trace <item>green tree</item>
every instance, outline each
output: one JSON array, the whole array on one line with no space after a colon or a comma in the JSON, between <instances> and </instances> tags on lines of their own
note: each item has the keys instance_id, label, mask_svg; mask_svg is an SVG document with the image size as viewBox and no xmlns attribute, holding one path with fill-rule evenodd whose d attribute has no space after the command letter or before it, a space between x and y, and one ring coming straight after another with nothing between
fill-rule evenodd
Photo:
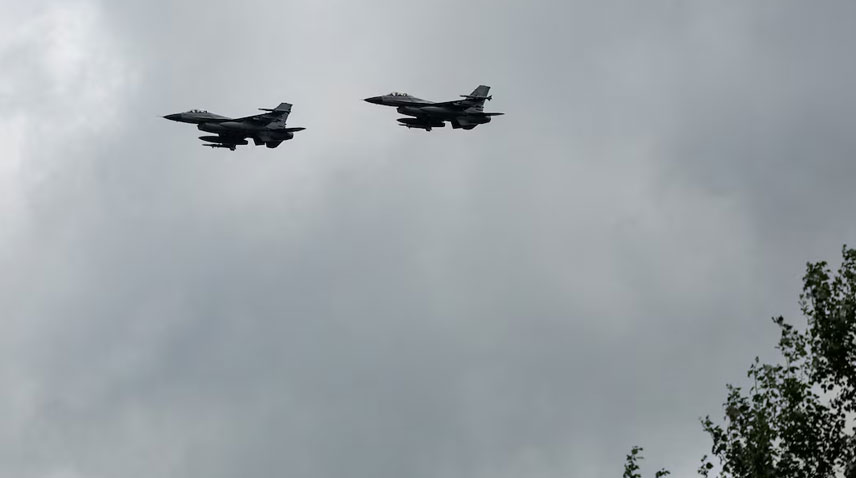
<instances>
[{"instance_id":1,"label":"green tree","mask_svg":"<svg viewBox=\"0 0 856 478\"><path fill-rule=\"evenodd\" d=\"M699 472L704 478L714 474L720 478L856 478L856 339L856 250L844 246L842 264L834 275L826 262L808 263L799 304L807 322L806 330L800 331L780 317L772 319L782 333L777 347L784 359L778 364L762 364L757 357L746 373L752 384L747 390L728 384L722 424L716 423L708 416L702 419L703 428L711 437L713 459L704 456ZM625 477L639 478L634 467L639 451L625 465Z\"/></svg>"}]
</instances>

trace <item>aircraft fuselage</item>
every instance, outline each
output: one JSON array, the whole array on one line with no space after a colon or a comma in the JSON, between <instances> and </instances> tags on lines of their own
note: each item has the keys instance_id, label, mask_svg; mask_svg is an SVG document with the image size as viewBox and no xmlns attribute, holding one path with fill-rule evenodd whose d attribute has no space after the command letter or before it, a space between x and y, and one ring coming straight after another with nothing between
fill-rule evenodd
<instances>
[{"instance_id":1,"label":"aircraft fuselage","mask_svg":"<svg viewBox=\"0 0 856 478\"><path fill-rule=\"evenodd\" d=\"M422 129L429 131L436 127L443 127L448 120L452 125L453 129L464 129L469 130L481 124L489 123L492 116L502 115L504 113L487 113L483 111L484 102L492 98L488 96L489 86L481 85L469 95L461 95L466 99L443 102L434 102L414 97L408 94L395 92L389 94L367 98L363 101L384 106L395 107L397 112L413 118L399 118L398 122L404 127Z\"/></svg>"},{"instance_id":2,"label":"aircraft fuselage","mask_svg":"<svg viewBox=\"0 0 856 478\"><path fill-rule=\"evenodd\" d=\"M301 127L293 128L286 127L285 121L291 110L291 105L287 103L282 103L277 108L273 109L260 108L267 113L241 118L231 118L199 110L193 110L182 113L177 113L164 116L165 119L185 123L196 124L200 131L217 134L217 136L202 136L198 138L207 143L203 145L215 148L226 148L234 150L236 146L248 144L246 139L250 137L257 146L263 144L270 148L276 148L281 142L294 138L294 132L306 129Z\"/></svg>"}]
</instances>

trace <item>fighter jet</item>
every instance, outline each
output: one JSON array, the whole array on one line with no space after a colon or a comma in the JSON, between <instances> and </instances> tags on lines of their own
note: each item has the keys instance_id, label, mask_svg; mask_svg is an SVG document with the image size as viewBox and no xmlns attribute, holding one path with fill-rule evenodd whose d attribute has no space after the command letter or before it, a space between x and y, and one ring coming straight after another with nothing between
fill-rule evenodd
<instances>
[{"instance_id":1,"label":"fighter jet","mask_svg":"<svg viewBox=\"0 0 856 478\"><path fill-rule=\"evenodd\" d=\"M200 131L217 134L198 137L205 142L201 145L213 148L227 148L233 152L237 145L248 145L247 138L251 138L256 146L263 144L269 148L276 148L281 142L294 138L294 132L305 130L301 127L286 127L286 121L291 111L292 105L287 103L282 103L274 109L258 108L265 113L239 118L231 118L196 109L181 113L166 115L165 119L180 122L197 124Z\"/></svg>"},{"instance_id":2,"label":"fighter jet","mask_svg":"<svg viewBox=\"0 0 856 478\"><path fill-rule=\"evenodd\" d=\"M459 95L465 99L442 102L434 102L417 98L405 93L394 92L386 95L367 98L363 101L375 104L397 107L397 112L410 117L397 119L402 126L430 131L436 127L445 127L445 121L449 121L454 129L461 129L470 130L481 124L490 122L492 116L502 115L505 113L487 113L483 112L484 101L493 99L488 94L490 87L485 85L481 85L468 95Z\"/></svg>"}]
</instances>

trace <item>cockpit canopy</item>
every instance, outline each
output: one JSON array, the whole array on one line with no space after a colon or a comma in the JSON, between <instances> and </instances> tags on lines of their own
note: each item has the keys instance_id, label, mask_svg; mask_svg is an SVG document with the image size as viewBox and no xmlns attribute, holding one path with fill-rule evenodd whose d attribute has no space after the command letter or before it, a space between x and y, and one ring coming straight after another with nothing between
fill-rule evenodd
<instances>
[{"instance_id":1,"label":"cockpit canopy","mask_svg":"<svg viewBox=\"0 0 856 478\"><path fill-rule=\"evenodd\" d=\"M389 94L389 96L398 97L409 96L407 93L395 92L393 92Z\"/></svg>"},{"instance_id":2,"label":"cockpit canopy","mask_svg":"<svg viewBox=\"0 0 856 478\"><path fill-rule=\"evenodd\" d=\"M188 113L207 113L209 112L205 110L193 109L191 110L189 110Z\"/></svg>"}]
</instances>

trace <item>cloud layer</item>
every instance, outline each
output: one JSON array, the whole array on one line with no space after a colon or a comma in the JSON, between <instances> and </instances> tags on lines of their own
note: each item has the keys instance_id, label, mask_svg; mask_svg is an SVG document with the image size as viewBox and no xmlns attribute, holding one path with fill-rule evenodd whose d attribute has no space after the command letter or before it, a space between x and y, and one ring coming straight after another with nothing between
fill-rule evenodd
<instances>
[{"instance_id":1,"label":"cloud layer","mask_svg":"<svg viewBox=\"0 0 856 478\"><path fill-rule=\"evenodd\" d=\"M852 5L653 2L642 6L616 2L266 2L243 2L37 2L11 8L0 24L0 136L6 152L0 168L0 303L4 328L0 344L0 476L65 478L293 475L314 478L618 476L624 452L635 443L648 447L651 465L689 474L708 445L696 417L717 412L726 381L739 381L752 356L770 354L775 335L766 317L793 313L804 261L835 257L841 244L856 239L852 120L854 68L843 45L853 44ZM235 153L198 148L194 129L162 120L161 115L196 107L238 116L284 100L295 104L289 123L309 129L276 150L246 148ZM469 91L480 82L493 85L491 109L508 114L469 133L408 131L394 125L394 112L359 101L395 89L438 100Z\"/></svg>"}]
</instances>

